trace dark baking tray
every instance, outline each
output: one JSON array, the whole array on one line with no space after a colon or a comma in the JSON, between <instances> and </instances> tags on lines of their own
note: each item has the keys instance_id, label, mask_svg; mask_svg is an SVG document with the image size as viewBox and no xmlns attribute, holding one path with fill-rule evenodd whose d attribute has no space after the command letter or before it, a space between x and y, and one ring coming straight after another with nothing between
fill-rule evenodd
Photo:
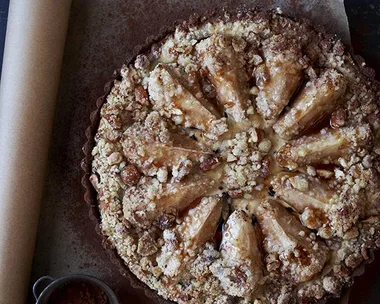
<instances>
[{"instance_id":1,"label":"dark baking tray","mask_svg":"<svg viewBox=\"0 0 380 304\"><path fill-rule=\"evenodd\" d=\"M233 8L241 4L249 4L249 1L202 1L198 0L188 1L173 0L169 1L151 0L146 1L132 0L73 0L73 4L70 19L54 125L52 143L49 158L49 165L45 185L32 274L31 283L41 276L46 274L57 277L80 272L98 277L103 280L113 288L122 303L153 303L142 290L133 288L117 266L110 261L108 254L102 247L101 240L88 216L88 206L84 203L80 163L83 156L81 148L85 141L85 130L89 123L90 113L96 108L95 103L98 97L102 95L104 84L112 78L113 71L132 55L135 46L143 44L148 36L157 35L161 26L168 26L178 19L186 19L194 12L201 14L216 7ZM380 5L375 1L355 1L349 0L346 4L352 32L352 39L355 52L361 55L373 66L378 68L379 42ZM378 253L379 258L368 267L365 275L355 279L355 284L351 294L350 304L380 303L380 293L376 291L380 285L380 257ZM28 302L33 303L32 296Z\"/></svg>"}]
</instances>

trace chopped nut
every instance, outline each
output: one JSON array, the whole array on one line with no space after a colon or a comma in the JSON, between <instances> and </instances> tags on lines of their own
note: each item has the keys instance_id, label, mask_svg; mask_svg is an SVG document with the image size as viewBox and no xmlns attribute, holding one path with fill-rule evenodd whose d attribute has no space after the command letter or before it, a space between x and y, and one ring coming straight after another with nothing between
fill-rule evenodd
<instances>
[{"instance_id":1,"label":"chopped nut","mask_svg":"<svg viewBox=\"0 0 380 304\"><path fill-rule=\"evenodd\" d=\"M113 143L115 143L119 141L121 137L122 133L120 131L116 130L109 130L106 132L106 136L109 141Z\"/></svg>"},{"instance_id":2,"label":"chopped nut","mask_svg":"<svg viewBox=\"0 0 380 304\"><path fill-rule=\"evenodd\" d=\"M200 164L200 169L203 171L207 171L211 170L215 168L221 164L219 158L215 156L210 156L212 157L206 157Z\"/></svg>"},{"instance_id":3,"label":"chopped nut","mask_svg":"<svg viewBox=\"0 0 380 304\"><path fill-rule=\"evenodd\" d=\"M347 266L351 268L356 268L361 263L363 259L361 255L353 253L354 254L349 255L345 260L346 267Z\"/></svg>"},{"instance_id":4,"label":"chopped nut","mask_svg":"<svg viewBox=\"0 0 380 304\"><path fill-rule=\"evenodd\" d=\"M164 167L162 167L158 169L157 174L157 178L161 183L165 183L167 180L168 176L168 172L166 168Z\"/></svg>"},{"instance_id":5,"label":"chopped nut","mask_svg":"<svg viewBox=\"0 0 380 304\"><path fill-rule=\"evenodd\" d=\"M349 230L343 235L343 239L350 239L357 238L359 236L359 232L357 228L358 227L354 227Z\"/></svg>"},{"instance_id":6,"label":"chopped nut","mask_svg":"<svg viewBox=\"0 0 380 304\"><path fill-rule=\"evenodd\" d=\"M185 176L189 174L193 166L192 162L190 160L186 159L181 162L173 167L172 172L172 181L177 182L181 181Z\"/></svg>"},{"instance_id":7,"label":"chopped nut","mask_svg":"<svg viewBox=\"0 0 380 304\"><path fill-rule=\"evenodd\" d=\"M271 148L272 144L270 140L266 138L265 138L259 143L258 147L260 151L267 153Z\"/></svg>"},{"instance_id":8,"label":"chopped nut","mask_svg":"<svg viewBox=\"0 0 380 304\"><path fill-rule=\"evenodd\" d=\"M129 185L136 185L140 179L140 174L135 166L131 164L129 164L122 170L120 175L123 183Z\"/></svg>"},{"instance_id":9,"label":"chopped nut","mask_svg":"<svg viewBox=\"0 0 380 304\"><path fill-rule=\"evenodd\" d=\"M147 91L140 85L135 87L135 97L137 102L143 105L149 105L149 100Z\"/></svg>"},{"instance_id":10,"label":"chopped nut","mask_svg":"<svg viewBox=\"0 0 380 304\"><path fill-rule=\"evenodd\" d=\"M149 66L150 62L147 56L142 54L141 54L137 56L135 62L135 68L140 69L145 69Z\"/></svg>"},{"instance_id":11,"label":"chopped nut","mask_svg":"<svg viewBox=\"0 0 380 304\"><path fill-rule=\"evenodd\" d=\"M92 185L96 191L99 191L99 180L97 175L96 174L92 174L89 178L90 181Z\"/></svg>"},{"instance_id":12,"label":"chopped nut","mask_svg":"<svg viewBox=\"0 0 380 304\"><path fill-rule=\"evenodd\" d=\"M255 86L253 86L250 90L250 94L256 96L259 94L259 89Z\"/></svg>"},{"instance_id":13,"label":"chopped nut","mask_svg":"<svg viewBox=\"0 0 380 304\"><path fill-rule=\"evenodd\" d=\"M239 198L243 197L243 193L244 194L242 190L238 189L236 190L232 190L227 193L232 197L230 198Z\"/></svg>"},{"instance_id":14,"label":"chopped nut","mask_svg":"<svg viewBox=\"0 0 380 304\"><path fill-rule=\"evenodd\" d=\"M119 152L113 152L110 156L109 154L107 161L108 159L108 164L110 165L114 165L119 163L122 162L123 158L122 154Z\"/></svg>"},{"instance_id":15,"label":"chopped nut","mask_svg":"<svg viewBox=\"0 0 380 304\"><path fill-rule=\"evenodd\" d=\"M157 224L160 229L163 230L167 229L173 226L175 222L176 218L175 215L169 214L163 214L158 218L158 222Z\"/></svg>"},{"instance_id":16,"label":"chopped nut","mask_svg":"<svg viewBox=\"0 0 380 304\"><path fill-rule=\"evenodd\" d=\"M333 111L331 118L330 123L333 128L339 128L344 126L345 125L346 117L346 111L343 109L341 108L334 112Z\"/></svg>"},{"instance_id":17,"label":"chopped nut","mask_svg":"<svg viewBox=\"0 0 380 304\"><path fill-rule=\"evenodd\" d=\"M297 175L293 177L288 178L294 188L300 191L307 191L309 188L309 184L306 178L305 178L301 175Z\"/></svg>"},{"instance_id":18,"label":"chopped nut","mask_svg":"<svg viewBox=\"0 0 380 304\"><path fill-rule=\"evenodd\" d=\"M320 169L316 170L317 175L320 177L327 179L331 178L334 174L334 173L328 170L325 170Z\"/></svg>"},{"instance_id":19,"label":"chopped nut","mask_svg":"<svg viewBox=\"0 0 380 304\"><path fill-rule=\"evenodd\" d=\"M316 171L314 167L310 166L307 166L306 169L307 174L311 176L315 176L316 175Z\"/></svg>"},{"instance_id":20,"label":"chopped nut","mask_svg":"<svg viewBox=\"0 0 380 304\"><path fill-rule=\"evenodd\" d=\"M158 247L155 240L154 239L147 231L139 240L138 243L137 251L140 255L144 256L148 256L152 255L157 252L158 248Z\"/></svg>"}]
</instances>

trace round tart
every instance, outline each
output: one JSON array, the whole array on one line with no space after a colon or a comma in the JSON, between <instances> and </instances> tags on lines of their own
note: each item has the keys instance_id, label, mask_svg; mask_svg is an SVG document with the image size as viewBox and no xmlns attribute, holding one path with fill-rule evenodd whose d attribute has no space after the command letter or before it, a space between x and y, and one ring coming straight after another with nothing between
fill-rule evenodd
<instances>
[{"instance_id":1,"label":"round tart","mask_svg":"<svg viewBox=\"0 0 380 304\"><path fill-rule=\"evenodd\" d=\"M107 244L114 248L129 268L138 278L165 298L181 303L307 303L339 295L343 286L351 284L355 270L370 258L373 250L380 246L379 117L379 91L377 83L366 76L365 63L356 64L340 41L317 31L308 24L295 21L276 13L245 10L236 14L202 19L195 18L176 27L174 31L122 67L100 112L100 123L95 137L91 181L98 194L102 233L107 237Z\"/></svg>"}]
</instances>

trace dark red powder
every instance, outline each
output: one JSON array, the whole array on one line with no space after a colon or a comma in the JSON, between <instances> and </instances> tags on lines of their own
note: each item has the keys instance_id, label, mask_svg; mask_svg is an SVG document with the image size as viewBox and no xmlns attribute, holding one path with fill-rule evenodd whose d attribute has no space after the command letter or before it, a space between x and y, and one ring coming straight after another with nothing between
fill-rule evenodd
<instances>
[{"instance_id":1,"label":"dark red powder","mask_svg":"<svg viewBox=\"0 0 380 304\"><path fill-rule=\"evenodd\" d=\"M109 304L108 298L105 292L99 287L87 282L79 281L71 281L56 289L48 299L48 304Z\"/></svg>"}]
</instances>

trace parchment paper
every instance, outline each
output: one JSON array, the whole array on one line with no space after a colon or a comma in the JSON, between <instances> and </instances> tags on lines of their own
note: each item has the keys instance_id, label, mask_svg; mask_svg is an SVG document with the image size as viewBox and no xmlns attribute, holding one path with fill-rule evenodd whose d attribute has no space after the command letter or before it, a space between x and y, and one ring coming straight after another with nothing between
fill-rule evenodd
<instances>
[{"instance_id":1,"label":"parchment paper","mask_svg":"<svg viewBox=\"0 0 380 304\"><path fill-rule=\"evenodd\" d=\"M5 304L25 303L39 213L50 135L65 39L71 0L11 0L10 5L0 92L0 303Z\"/></svg>"},{"instance_id":2,"label":"parchment paper","mask_svg":"<svg viewBox=\"0 0 380 304\"><path fill-rule=\"evenodd\" d=\"M0 277L0 304L24 303L38 219L56 93L59 83L59 73L71 0L11 0L0 95ZM315 25L323 25L329 32L339 34L345 43L349 43L349 32L343 4L343 0L323 1L284 1L244 0L206 1L194 0L190 1L174 0L169 1L149 0L73 0L80 13L81 26L71 25L79 32L87 35L74 35L73 41L79 43L84 47L78 48L78 53L72 52L67 65L76 69L67 70L64 78L67 90L62 92L61 101L74 100L73 108L80 109L84 115L79 118L75 112L76 120L70 120L72 129L84 130L87 118L93 107L89 98L87 105L78 102L86 90L100 91L104 83L104 77L111 68L121 67L122 61L115 63L116 58L129 58L134 45L144 42L146 36L157 34L160 27L171 25L174 20L185 18L195 12L201 15L205 11L224 7L233 9L242 4L249 6L261 5L265 9L280 6L283 12L292 16L311 19ZM74 190L69 182L62 181L61 185L50 190L56 195L54 203L59 200L61 190L79 192L80 182ZM60 252L60 256L67 258L67 252L61 241L45 246L46 251L52 246L57 246L55 250ZM55 240L66 239L71 234L66 224L62 231L70 234L53 235ZM67 159L65 166L79 166L79 159ZM68 149L68 144L55 147L53 142L54 153L66 153L57 149ZM81 142L80 137L71 139L77 144L73 148L79 151ZM82 223L87 213L78 213L76 221ZM44 227L48 227L52 219L44 216ZM68 136L66 123L59 136ZM58 263L57 256L50 256L51 263ZM123 281L116 287L120 289L128 286ZM74 84L77 75L81 75L82 81ZM65 212L61 205L56 205L60 212ZM127 302L130 298L126 296L120 302ZM70 201L63 206L72 206ZM42 237L42 243L49 238ZM47 230L39 233L55 232Z\"/></svg>"}]
</instances>

